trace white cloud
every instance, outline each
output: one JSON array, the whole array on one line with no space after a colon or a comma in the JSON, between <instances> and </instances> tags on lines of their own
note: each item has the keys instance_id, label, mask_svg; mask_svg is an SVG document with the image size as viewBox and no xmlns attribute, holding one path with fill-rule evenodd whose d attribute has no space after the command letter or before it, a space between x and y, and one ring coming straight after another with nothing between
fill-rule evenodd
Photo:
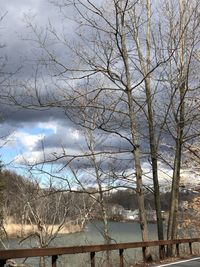
<instances>
[{"instance_id":1,"label":"white cloud","mask_svg":"<svg viewBox=\"0 0 200 267\"><path fill-rule=\"evenodd\" d=\"M70 130L70 134L72 138L72 140L79 140L80 138L80 134L78 130L71 128Z\"/></svg>"},{"instance_id":2,"label":"white cloud","mask_svg":"<svg viewBox=\"0 0 200 267\"><path fill-rule=\"evenodd\" d=\"M17 164L30 165L37 164L41 159L41 152L37 151L33 151L35 152L26 152L21 155L16 156L14 160L15 163Z\"/></svg>"},{"instance_id":3,"label":"white cloud","mask_svg":"<svg viewBox=\"0 0 200 267\"><path fill-rule=\"evenodd\" d=\"M16 143L18 143L24 147L27 151L33 151L33 150L38 142L43 140L44 139L44 135L43 134L39 134L35 135L36 134L30 134L22 131L18 131L13 134L13 138L14 138Z\"/></svg>"},{"instance_id":4,"label":"white cloud","mask_svg":"<svg viewBox=\"0 0 200 267\"><path fill-rule=\"evenodd\" d=\"M51 130L55 133L53 134L57 134L57 130L58 126L57 122L40 122L38 125L39 128L44 129Z\"/></svg>"},{"instance_id":5,"label":"white cloud","mask_svg":"<svg viewBox=\"0 0 200 267\"><path fill-rule=\"evenodd\" d=\"M20 164L29 164L27 165L43 163L45 161L50 161L54 162L55 159L61 157L61 159L55 162L58 164L63 164L63 162L66 162L66 159L62 159L63 153L63 152L62 148L47 148L43 150L45 151L40 150L34 151L32 150L26 151L20 155L17 155L14 160L15 163ZM78 154L77 150L69 149L68 148L67 153L70 155L76 155Z\"/></svg>"}]
</instances>

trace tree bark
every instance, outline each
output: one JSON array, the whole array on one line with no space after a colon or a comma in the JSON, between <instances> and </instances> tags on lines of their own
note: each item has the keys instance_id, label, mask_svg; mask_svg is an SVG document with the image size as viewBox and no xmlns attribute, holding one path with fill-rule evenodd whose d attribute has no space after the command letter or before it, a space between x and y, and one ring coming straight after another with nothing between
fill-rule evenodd
<instances>
[{"instance_id":1,"label":"tree bark","mask_svg":"<svg viewBox=\"0 0 200 267\"><path fill-rule=\"evenodd\" d=\"M161 211L160 188L158 178L158 169L157 154L156 133L155 135L154 118L152 104L152 98L151 81L150 74L148 74L150 70L151 56L151 13L150 0L147 0L146 4L147 16L148 21L147 24L146 46L147 48L147 65L145 73L145 85L146 99L148 111L148 127L149 133L150 153L152 165L152 174L153 178L154 194L154 199L157 218L157 227L158 237L159 241L164 239L163 226L163 222L161 212Z\"/></svg>"},{"instance_id":2,"label":"tree bark","mask_svg":"<svg viewBox=\"0 0 200 267\"><path fill-rule=\"evenodd\" d=\"M175 154L173 171L173 175L171 193L171 198L169 216L167 234L167 239L177 239L177 221L178 213L179 195L180 173L181 165L182 147L184 139L185 113L185 103L186 85L185 62L185 31L181 40L181 48L179 58L180 62L179 66L180 72L178 79L178 85L179 103L177 110L177 114L175 118L176 124L176 137L175 144L176 142L175 150ZM185 25L185 21L184 17L185 15L185 11L184 0L179 0L180 9L181 33ZM168 250L168 254L171 256L174 252L171 246Z\"/></svg>"},{"instance_id":3,"label":"tree bark","mask_svg":"<svg viewBox=\"0 0 200 267\"><path fill-rule=\"evenodd\" d=\"M144 202L144 194L143 189L142 174L140 148L138 140L138 136L136 118L132 93L131 82L131 78L129 64L128 54L126 44L126 39L124 29L124 21L122 16L121 21L121 55L123 60L125 72L126 80L126 89L128 109L128 114L130 122L131 138L133 149L132 151L135 171L136 177L136 190L139 210L140 224L142 239L143 241L147 241L149 239L148 235L147 220ZM145 257L146 261L151 261L152 259L149 249L145 249ZM119 6L119 12L121 11Z\"/></svg>"},{"instance_id":4,"label":"tree bark","mask_svg":"<svg viewBox=\"0 0 200 267\"><path fill-rule=\"evenodd\" d=\"M154 117L152 103L152 95L151 82L151 78L149 73L151 69L151 13L150 0L146 0L147 25L146 42L146 59L143 57L141 49L140 40L139 40L137 28L134 21L135 29L134 35L138 54L140 63L141 71L144 77L145 89L147 109L148 128L149 134L150 154L152 166L152 172L154 192L154 200L156 212L157 220L157 232L159 241L164 239L163 227L163 223L161 211L160 190L159 182L158 177L158 166L157 147L155 130L154 121Z\"/></svg>"}]
</instances>

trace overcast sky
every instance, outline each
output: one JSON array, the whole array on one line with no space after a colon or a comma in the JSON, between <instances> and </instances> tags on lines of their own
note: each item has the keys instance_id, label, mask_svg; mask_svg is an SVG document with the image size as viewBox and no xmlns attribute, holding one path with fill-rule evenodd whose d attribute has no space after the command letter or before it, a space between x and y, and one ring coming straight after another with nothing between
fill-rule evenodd
<instances>
[{"instance_id":1,"label":"overcast sky","mask_svg":"<svg viewBox=\"0 0 200 267\"><path fill-rule=\"evenodd\" d=\"M25 161L34 162L44 158L43 149L45 148L47 154L51 155L50 158L55 157L57 153L62 153L64 147L69 155L86 152L86 145L84 137L79 127L75 125L67 118L62 109L51 109L43 111L27 110L15 106L8 106L1 100L0 108L2 120L1 124L0 133L2 140L1 157L5 165L9 168L18 166ZM74 32L76 27L72 20L65 20L58 7L46 0L7 0L0 3L1 16L5 16L0 23L1 45L1 56L6 58L6 65L4 69L4 76L0 76L1 80L8 73L18 71L12 78L24 81L32 81L36 70L33 68L33 64L41 55L37 48L38 44L33 41L32 32L28 24L30 21L40 29L45 29L49 24L59 32L65 32L67 38L75 38ZM125 141L120 141L116 136L112 135L103 141L99 139L102 147L114 146L115 144L123 149L130 149L130 144ZM129 168L130 160L130 155L125 154L119 156L117 163L118 169ZM63 52L56 43L55 47L57 55L68 61L68 64L73 64L73 60L70 55ZM46 73L42 73L43 75L39 72L38 76L45 78L45 83L48 89L54 91L55 89ZM87 171L89 162L79 159L74 162L74 167L80 166ZM109 164L112 160L103 162L101 168L109 170ZM142 163L148 175L149 166L147 162ZM64 14L69 17L73 15L72 9L68 9L68 13ZM120 165L121 159L125 159L125 165ZM61 160L59 164L64 165ZM170 173L167 169L168 176ZM5 90L3 86L1 90ZM17 90L22 90L18 87ZM20 173L23 173L21 168Z\"/></svg>"},{"instance_id":2,"label":"overcast sky","mask_svg":"<svg viewBox=\"0 0 200 267\"><path fill-rule=\"evenodd\" d=\"M2 137L6 137L2 142L3 146L1 151L2 159L5 164L14 161L12 167L16 162L20 163L20 158L33 159L39 155L41 140L45 141L45 146L50 147L55 150L63 144L71 149L75 148L75 143L79 142L79 134L74 125L70 122L66 120L66 116L62 112L57 109L40 112L41 111L25 110L18 107L6 106L1 102L1 112L2 120L0 132ZM17 1L13 0L0 1L1 16L5 16L0 24L1 44L1 56L7 58L6 66L3 71L7 73L18 70L12 79L25 80L31 79L33 71L32 63L36 58L37 54L35 44L29 40L32 36L27 21L30 20L40 28L45 28L50 21L56 29L61 30L61 26L62 18L59 9L52 4L45 0L34 0L30 1L22 0ZM72 25L69 23L67 27L70 35L73 29Z\"/></svg>"}]
</instances>

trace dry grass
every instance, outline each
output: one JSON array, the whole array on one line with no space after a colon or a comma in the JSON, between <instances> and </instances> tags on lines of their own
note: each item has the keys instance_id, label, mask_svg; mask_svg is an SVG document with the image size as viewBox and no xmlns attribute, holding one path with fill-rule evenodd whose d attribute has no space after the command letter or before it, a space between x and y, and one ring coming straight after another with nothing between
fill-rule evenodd
<instances>
[{"instance_id":1,"label":"dry grass","mask_svg":"<svg viewBox=\"0 0 200 267\"><path fill-rule=\"evenodd\" d=\"M38 229L37 225L25 224L26 225L18 224L14 223L10 217L5 223L4 226L6 232L9 238L10 237L25 237L31 234L37 233L39 232ZM80 226L79 225L75 225L71 222L69 222L64 225L63 225L61 229L60 230L59 227L59 225L45 225L43 228L44 233L53 234L55 233L59 230L59 234L67 234L76 232L80 232L82 230Z\"/></svg>"}]
</instances>

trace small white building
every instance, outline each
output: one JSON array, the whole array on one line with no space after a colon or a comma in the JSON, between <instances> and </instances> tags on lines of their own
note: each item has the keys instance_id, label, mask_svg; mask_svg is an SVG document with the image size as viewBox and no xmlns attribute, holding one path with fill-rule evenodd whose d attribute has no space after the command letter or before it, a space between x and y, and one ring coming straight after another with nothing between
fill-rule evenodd
<instances>
[{"instance_id":1,"label":"small white building","mask_svg":"<svg viewBox=\"0 0 200 267\"><path fill-rule=\"evenodd\" d=\"M139 217L139 210L137 209L133 211L131 210L124 210L123 215L124 219L131 220L137 220Z\"/></svg>"}]
</instances>

